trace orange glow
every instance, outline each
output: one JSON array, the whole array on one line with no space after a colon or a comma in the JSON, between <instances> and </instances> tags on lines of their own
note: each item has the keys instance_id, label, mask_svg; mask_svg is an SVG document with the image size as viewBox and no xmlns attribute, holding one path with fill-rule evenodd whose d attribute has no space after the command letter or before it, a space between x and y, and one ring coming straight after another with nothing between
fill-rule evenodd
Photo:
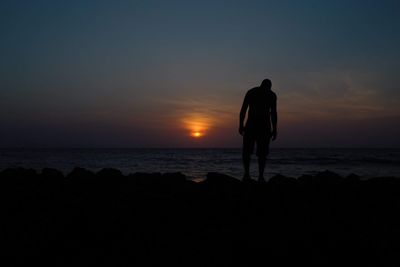
<instances>
[{"instance_id":1,"label":"orange glow","mask_svg":"<svg viewBox=\"0 0 400 267\"><path fill-rule=\"evenodd\" d=\"M200 114L192 114L187 116L187 118L183 119L184 128L188 131L190 136L196 138L200 138L206 135L206 134L210 129L212 124L212 120L208 117L204 115Z\"/></svg>"}]
</instances>

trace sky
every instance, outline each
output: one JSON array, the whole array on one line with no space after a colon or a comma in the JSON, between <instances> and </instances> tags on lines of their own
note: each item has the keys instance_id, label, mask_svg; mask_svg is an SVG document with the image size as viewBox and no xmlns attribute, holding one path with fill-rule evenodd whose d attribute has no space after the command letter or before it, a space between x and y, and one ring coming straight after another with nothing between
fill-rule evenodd
<instances>
[{"instance_id":1,"label":"sky","mask_svg":"<svg viewBox=\"0 0 400 267\"><path fill-rule=\"evenodd\" d=\"M400 25L400 1L340 0L334 1L306 0L302 1L206 0L199 1L157 0L130 1L78 0L64 1L46 0L1 0L0 8L0 147L241 147L242 138L238 133L239 111L246 91L260 84L265 77L271 79L273 89L278 97L278 139L274 142L273 147L400 147Z\"/></svg>"}]
</instances>

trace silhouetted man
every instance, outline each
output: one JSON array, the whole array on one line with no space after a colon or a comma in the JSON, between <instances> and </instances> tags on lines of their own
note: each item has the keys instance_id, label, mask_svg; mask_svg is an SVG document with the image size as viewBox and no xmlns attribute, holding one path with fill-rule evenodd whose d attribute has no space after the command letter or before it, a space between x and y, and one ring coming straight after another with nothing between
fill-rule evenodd
<instances>
[{"instance_id":1,"label":"silhouetted man","mask_svg":"<svg viewBox=\"0 0 400 267\"><path fill-rule=\"evenodd\" d=\"M261 182L264 181L264 170L267 156L269 152L269 145L270 139L275 140L277 135L277 98L275 93L271 89L272 83L268 78L262 81L260 86L249 90L246 94L240 113L239 133L243 136L243 151L242 151L244 170L245 171L243 180L250 180L250 175L249 171L251 155L253 151L256 143L256 154L258 158L259 174L258 180ZM246 115L247 109L249 109L246 123L244 126L244 120Z\"/></svg>"}]
</instances>

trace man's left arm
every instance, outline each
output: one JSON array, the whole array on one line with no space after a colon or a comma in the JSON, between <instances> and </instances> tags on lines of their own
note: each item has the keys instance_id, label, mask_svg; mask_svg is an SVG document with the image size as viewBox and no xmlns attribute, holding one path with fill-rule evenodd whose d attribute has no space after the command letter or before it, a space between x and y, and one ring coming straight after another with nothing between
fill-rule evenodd
<instances>
[{"instance_id":1,"label":"man's left arm","mask_svg":"<svg viewBox=\"0 0 400 267\"><path fill-rule=\"evenodd\" d=\"M272 140L275 140L277 136L277 122L278 118L277 113L277 98L275 94L274 95L274 96L271 107L271 113L272 131Z\"/></svg>"},{"instance_id":2,"label":"man's left arm","mask_svg":"<svg viewBox=\"0 0 400 267\"><path fill-rule=\"evenodd\" d=\"M239 126L239 131L240 135L243 135L244 131L244 122L247 110L249 105L248 100L248 93L246 93L242 106L240 111Z\"/></svg>"}]
</instances>

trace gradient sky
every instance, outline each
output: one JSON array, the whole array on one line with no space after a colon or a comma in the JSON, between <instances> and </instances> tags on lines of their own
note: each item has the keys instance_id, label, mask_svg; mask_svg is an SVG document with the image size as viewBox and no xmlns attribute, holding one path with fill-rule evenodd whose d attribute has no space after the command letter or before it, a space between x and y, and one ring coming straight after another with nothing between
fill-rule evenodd
<instances>
[{"instance_id":1,"label":"gradient sky","mask_svg":"<svg viewBox=\"0 0 400 267\"><path fill-rule=\"evenodd\" d=\"M197 1L157 0L130 1L74 0L69 1L41 0L30 1L1 0L0 8L0 147L7 147L220 147L239 147L242 141L237 131L240 105L247 90L258 85L265 78L270 78L278 96L279 130L275 147L400 147L400 1L370 0L306 1L229 1L207 0ZM203 136L197 139L190 135L199 130Z\"/></svg>"}]
</instances>

